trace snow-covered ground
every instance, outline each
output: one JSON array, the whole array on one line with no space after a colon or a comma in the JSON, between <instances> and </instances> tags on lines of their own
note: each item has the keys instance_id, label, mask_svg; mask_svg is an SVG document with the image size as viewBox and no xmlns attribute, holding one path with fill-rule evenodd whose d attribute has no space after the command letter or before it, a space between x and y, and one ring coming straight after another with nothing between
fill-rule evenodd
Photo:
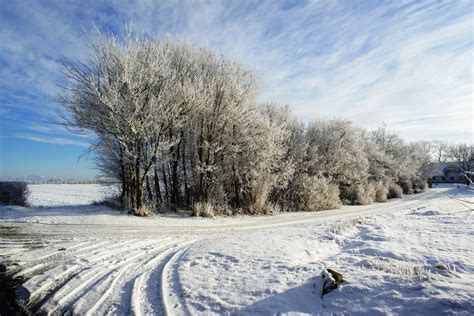
<instances>
[{"instance_id":1,"label":"snow-covered ground","mask_svg":"<svg viewBox=\"0 0 474 316\"><path fill-rule=\"evenodd\" d=\"M113 185L85 184L30 184L28 187L29 195L28 200L30 205L34 207L37 206L53 206L76 205L87 205L104 199L104 198L118 193L118 187Z\"/></svg>"},{"instance_id":2,"label":"snow-covered ground","mask_svg":"<svg viewBox=\"0 0 474 316\"><path fill-rule=\"evenodd\" d=\"M442 314L471 315L474 311L474 215L466 211L474 205L474 193L471 189L449 185L436 188L425 193L370 206L346 206L339 210L310 213L295 213L264 217L242 217L209 219L164 215L148 219L134 217L99 206L79 206L80 199L55 197L66 190L71 197L75 191L55 186L33 190L45 193L52 206L24 208L0 206L1 261L7 263L9 273L24 280L17 292L20 302L30 310L54 313L71 312L75 314L237 314L264 315L282 313L295 314L414 314L437 315ZM342 287L321 297L319 274L327 266L343 273L345 281ZM97 187L85 188L79 193L94 191L85 200L96 200ZM40 201L43 195L37 194L35 200Z\"/></svg>"}]
</instances>

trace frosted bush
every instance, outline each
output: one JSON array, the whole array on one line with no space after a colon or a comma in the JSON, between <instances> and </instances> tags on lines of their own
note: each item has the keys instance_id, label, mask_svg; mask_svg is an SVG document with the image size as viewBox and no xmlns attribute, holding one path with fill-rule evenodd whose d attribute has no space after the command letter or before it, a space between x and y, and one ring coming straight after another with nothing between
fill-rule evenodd
<instances>
[{"instance_id":1,"label":"frosted bush","mask_svg":"<svg viewBox=\"0 0 474 316\"><path fill-rule=\"evenodd\" d=\"M271 188L269 181L267 181L262 178L252 182L250 193L250 197L249 214L265 214L272 213L268 201L268 195Z\"/></svg>"},{"instance_id":2,"label":"frosted bush","mask_svg":"<svg viewBox=\"0 0 474 316\"><path fill-rule=\"evenodd\" d=\"M375 186L375 201L378 202L384 202L387 200L388 192L388 186L382 182L378 182Z\"/></svg>"},{"instance_id":3,"label":"frosted bush","mask_svg":"<svg viewBox=\"0 0 474 316\"><path fill-rule=\"evenodd\" d=\"M398 185L401 187L403 195L404 194L413 194L413 185L411 180L407 179L401 179L398 181Z\"/></svg>"},{"instance_id":4,"label":"frosted bush","mask_svg":"<svg viewBox=\"0 0 474 316\"><path fill-rule=\"evenodd\" d=\"M364 181L365 182L355 183L349 186L343 186L341 189L341 198L344 203L349 204L364 205L373 203L375 199L376 192L374 184Z\"/></svg>"},{"instance_id":5,"label":"frosted bush","mask_svg":"<svg viewBox=\"0 0 474 316\"><path fill-rule=\"evenodd\" d=\"M413 182L413 192L416 193L420 193L426 190L427 186L427 182L419 179L418 179L414 181Z\"/></svg>"},{"instance_id":6,"label":"frosted bush","mask_svg":"<svg viewBox=\"0 0 474 316\"><path fill-rule=\"evenodd\" d=\"M144 217L149 217L153 215L153 210L146 206L142 206L142 207L138 209L134 209L132 212L133 215Z\"/></svg>"},{"instance_id":7,"label":"frosted bush","mask_svg":"<svg viewBox=\"0 0 474 316\"><path fill-rule=\"evenodd\" d=\"M390 199L397 198L401 198L403 194L403 192L402 188L398 185L394 183L390 183L388 187L388 193L387 197Z\"/></svg>"},{"instance_id":8,"label":"frosted bush","mask_svg":"<svg viewBox=\"0 0 474 316\"><path fill-rule=\"evenodd\" d=\"M211 203L199 202L198 202L194 204L193 209L193 215L197 217L204 217L211 218L215 216L214 207Z\"/></svg>"},{"instance_id":9,"label":"frosted bush","mask_svg":"<svg viewBox=\"0 0 474 316\"><path fill-rule=\"evenodd\" d=\"M339 193L339 189L337 185L330 183L328 179L308 176L300 176L296 183L298 199L298 206L301 211L315 211L331 209L340 207Z\"/></svg>"}]
</instances>

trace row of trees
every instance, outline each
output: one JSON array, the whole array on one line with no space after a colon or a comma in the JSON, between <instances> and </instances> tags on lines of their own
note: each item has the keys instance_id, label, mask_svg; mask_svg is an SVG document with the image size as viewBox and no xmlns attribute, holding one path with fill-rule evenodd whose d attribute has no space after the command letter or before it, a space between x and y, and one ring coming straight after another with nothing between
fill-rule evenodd
<instances>
[{"instance_id":1,"label":"row of trees","mask_svg":"<svg viewBox=\"0 0 474 316\"><path fill-rule=\"evenodd\" d=\"M91 45L90 58L84 63L64 61L60 67L69 82L58 99L68 113L68 125L97 135L97 141L92 148L96 153L98 165L104 175L120 180L122 187L121 202L123 207L139 215L167 209L191 208L202 214L241 212L256 214L269 213L281 210L318 210L338 207L340 203L365 204L423 189L430 169L429 148L424 143L406 143L395 134L388 133L384 127L372 132L353 126L346 119L315 120L306 125L292 116L288 108L270 104L259 105L257 84L254 72L205 48L194 48L188 43L167 38L155 41L128 36L122 42L113 37L102 37Z\"/></svg>"},{"instance_id":2,"label":"row of trees","mask_svg":"<svg viewBox=\"0 0 474 316\"><path fill-rule=\"evenodd\" d=\"M454 167L465 173L474 172L474 146L466 144L450 144L445 142L437 141L433 143L432 150L433 154L436 158L439 163L446 163L450 164Z\"/></svg>"}]
</instances>

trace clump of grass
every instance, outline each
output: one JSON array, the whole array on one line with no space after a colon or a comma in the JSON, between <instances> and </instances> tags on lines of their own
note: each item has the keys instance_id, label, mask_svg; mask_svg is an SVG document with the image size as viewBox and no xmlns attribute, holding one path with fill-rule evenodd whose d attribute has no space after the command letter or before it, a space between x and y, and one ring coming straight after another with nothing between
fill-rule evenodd
<instances>
[{"instance_id":1,"label":"clump of grass","mask_svg":"<svg viewBox=\"0 0 474 316\"><path fill-rule=\"evenodd\" d=\"M417 265L402 261L394 260L390 260L378 257L375 257L365 262L364 265L369 268L377 270L382 271L395 275L399 280L404 281L413 281L429 279L431 275L430 269L426 267L421 265Z\"/></svg>"},{"instance_id":2,"label":"clump of grass","mask_svg":"<svg viewBox=\"0 0 474 316\"><path fill-rule=\"evenodd\" d=\"M372 218L368 217L363 218L361 217L357 217L359 218L350 219L352 220L338 222L332 225L329 231L333 234L340 235L341 235L358 225L366 224L370 224L374 220Z\"/></svg>"}]
</instances>

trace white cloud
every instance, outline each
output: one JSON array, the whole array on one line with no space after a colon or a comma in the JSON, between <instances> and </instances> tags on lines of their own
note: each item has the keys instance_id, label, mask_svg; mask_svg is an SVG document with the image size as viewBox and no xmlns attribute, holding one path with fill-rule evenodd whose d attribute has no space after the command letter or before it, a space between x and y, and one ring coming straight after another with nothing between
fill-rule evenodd
<instances>
[{"instance_id":1,"label":"white cloud","mask_svg":"<svg viewBox=\"0 0 474 316\"><path fill-rule=\"evenodd\" d=\"M286 103L302 118L341 116L353 120L355 124L370 127L386 122L388 127L399 130L403 136L412 140L441 138L447 140L473 141L473 20L472 5L468 2L377 2L297 1L294 7L282 2L240 1L166 1L162 2L150 1L97 3L69 2L58 1L46 4L33 2L19 10L13 8L21 17L19 28L5 27L0 32L0 56L6 56L10 65L2 70L0 83L9 89L31 89L36 92L54 94L56 88L51 84L58 79L53 60L61 54L71 57L85 58L83 29L92 30L95 24L99 29L121 32L127 22L131 22L136 30L152 36L160 36L167 33L191 39L197 45L207 45L258 70L262 80L262 99ZM17 106L25 110L29 108L45 117L54 117L55 105L45 103L43 107L35 107L19 101Z\"/></svg>"},{"instance_id":2,"label":"white cloud","mask_svg":"<svg viewBox=\"0 0 474 316\"><path fill-rule=\"evenodd\" d=\"M24 139L32 141L45 143L61 145L73 145L83 147L89 147L89 143L72 140L64 138L34 135L16 135L16 137L20 139Z\"/></svg>"}]
</instances>

